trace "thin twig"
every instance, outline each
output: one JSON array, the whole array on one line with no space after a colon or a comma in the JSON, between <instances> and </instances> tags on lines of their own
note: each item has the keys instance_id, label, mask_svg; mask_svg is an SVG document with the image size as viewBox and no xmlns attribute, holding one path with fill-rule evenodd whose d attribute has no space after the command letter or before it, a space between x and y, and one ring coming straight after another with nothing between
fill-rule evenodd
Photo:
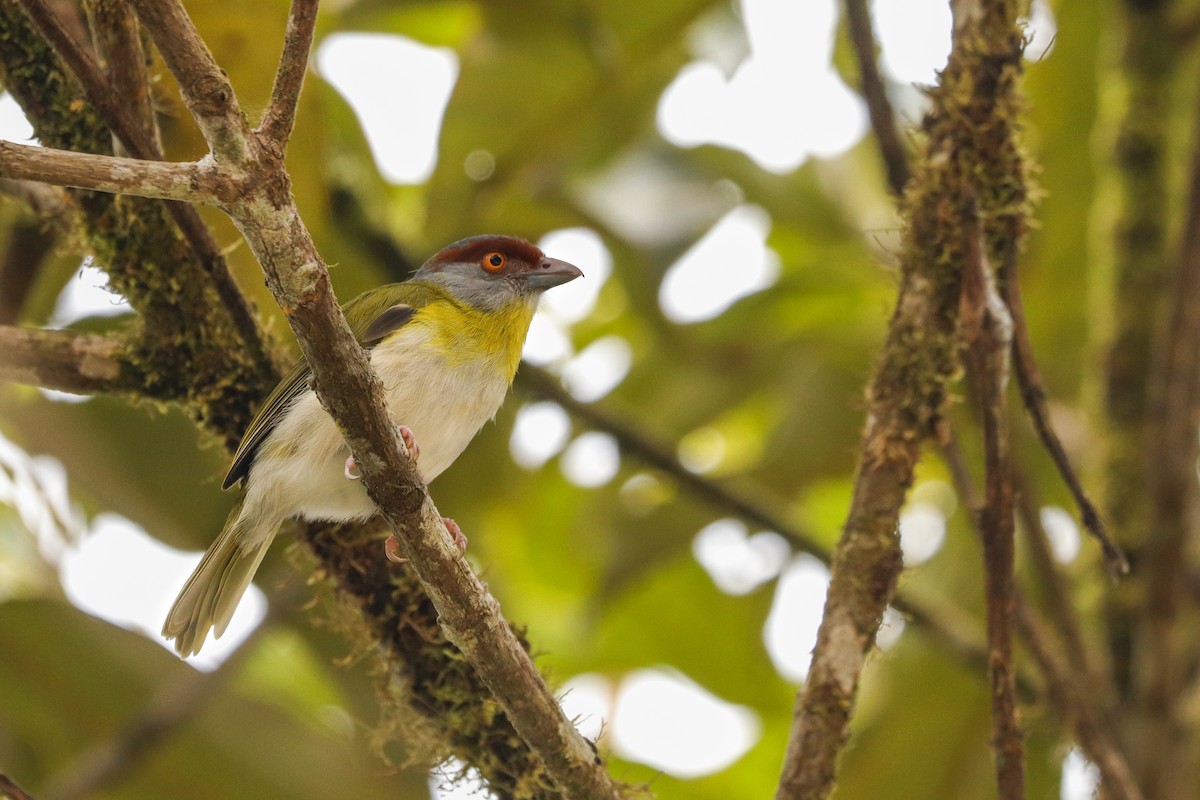
<instances>
[{"instance_id":1,"label":"thin twig","mask_svg":"<svg viewBox=\"0 0 1200 800\"><path fill-rule=\"evenodd\" d=\"M1110 800L1141 800L1141 794L1134 783L1126 760L1110 731L1114 730L1098 708L1097 695L1091 682L1073 664L1066 668L1053 653L1059 649L1018 586L1014 586L1014 606L1017 629L1031 653L1045 684L1046 699L1053 705L1060 717L1072 725L1077 740L1088 757L1100 769L1105 788L1112 785L1118 792ZM967 469L956 440L951 435L943 444L943 451L951 471L957 492L969 511L969 518L976 531L981 534L979 494ZM1017 674L1017 689L1022 696L1033 696L1022 676Z\"/></svg>"},{"instance_id":2,"label":"thin twig","mask_svg":"<svg viewBox=\"0 0 1200 800\"><path fill-rule=\"evenodd\" d=\"M54 185L162 199L190 200L199 203L222 205L235 199L237 189L211 160L182 163L143 160L88 154L20 144L0 140L0 178L39 181Z\"/></svg>"},{"instance_id":3,"label":"thin twig","mask_svg":"<svg viewBox=\"0 0 1200 800\"><path fill-rule=\"evenodd\" d=\"M5 774L0 773L0 795L11 800L33 800L32 796L27 793L17 784Z\"/></svg>"},{"instance_id":4,"label":"thin twig","mask_svg":"<svg viewBox=\"0 0 1200 800\"><path fill-rule=\"evenodd\" d=\"M894 110L886 92L886 87L878 69L876 58L876 44L872 28L872 23L866 0L845 0L846 20L859 70L861 90L886 170L889 188L897 197L902 194L910 176L907 153L896 124Z\"/></svg>"},{"instance_id":5,"label":"thin twig","mask_svg":"<svg viewBox=\"0 0 1200 800\"><path fill-rule=\"evenodd\" d=\"M1024 770L1022 735L1017 713L1012 643L1012 613L1014 601L1014 521L1006 395L1013 322L996 288L986 253L983 228L975 204L971 203L963 221L963 235L966 240L961 319L971 373L978 390L983 422L986 476L984 503L978 513L984 555L986 616L990 655L991 692L998 792L1000 800L1024 800Z\"/></svg>"},{"instance_id":6,"label":"thin twig","mask_svg":"<svg viewBox=\"0 0 1200 800\"><path fill-rule=\"evenodd\" d=\"M1009 262L1004 261L998 271L998 281L1013 321L1013 366L1024 405L1043 444L1068 488L1079 510L1084 528L1099 542L1110 572L1115 576L1123 576L1129 573L1129 562L1124 554L1107 533L1102 518L1082 485L1050 420L1042 382L1030 340L1018 281L1010 272Z\"/></svg>"},{"instance_id":7,"label":"thin twig","mask_svg":"<svg viewBox=\"0 0 1200 800\"><path fill-rule=\"evenodd\" d=\"M282 154L290 136L294 123L301 89L307 68L317 14L318 0L292 0L281 58L275 78L270 101L257 130L260 139L278 148Z\"/></svg>"},{"instance_id":8,"label":"thin twig","mask_svg":"<svg viewBox=\"0 0 1200 800\"><path fill-rule=\"evenodd\" d=\"M1063 718L1071 724L1080 747L1101 774L1102 797L1108 800L1143 800L1143 794L1138 786L1129 766L1113 735L1114 728L1096 709L1096 698L1090 695L1085 684L1079 681L1073 669L1061 663L1056 656L1051 636L1036 619L1028 603L1018 596L1015 605L1015 621L1029 652L1046 681L1049 699Z\"/></svg>"},{"instance_id":9,"label":"thin twig","mask_svg":"<svg viewBox=\"0 0 1200 800\"><path fill-rule=\"evenodd\" d=\"M769 510L766 503L749 495L745 490L736 490L685 468L670 449L595 405L581 402L572 396L552 374L525 362L518 373L518 386L523 385L536 395L552 400L572 415L584 420L587 424L612 435L622 450L671 475L676 482L693 491L698 497L729 510L746 520L778 533L798 549L815 557L829 565L832 556L828 548L816 540L815 536Z\"/></svg>"},{"instance_id":10,"label":"thin twig","mask_svg":"<svg viewBox=\"0 0 1200 800\"><path fill-rule=\"evenodd\" d=\"M1020 526L1028 555L1036 576L1037 587L1045 594L1044 607L1065 645L1068 661L1079 682L1089 687L1088 693L1097 704L1112 696L1111 687L1098 687L1099 675L1092 667L1083 640L1082 630L1062 570L1058 568L1048 543L1047 533L1041 519L1030 481L1014 467L1013 474L1016 491L1016 510L1023 524Z\"/></svg>"},{"instance_id":11,"label":"thin twig","mask_svg":"<svg viewBox=\"0 0 1200 800\"><path fill-rule=\"evenodd\" d=\"M88 101L100 114L113 132L135 158L151 161L162 161L162 154L156 140L133 115L128 106L131 101L118 95L93 59L79 44L43 0L21 0L21 5L79 82ZM271 369L267 345L249 302L237 286L223 253L194 207L186 203L168 202L167 209L212 280L224 307L241 336L261 363Z\"/></svg>"},{"instance_id":12,"label":"thin twig","mask_svg":"<svg viewBox=\"0 0 1200 800\"><path fill-rule=\"evenodd\" d=\"M290 609L294 604L290 592L270 603L267 616L241 645L216 669L209 672L185 671L160 689L138 713L111 736L97 741L76 755L50 778L40 800L84 800L105 792L135 771L169 742L169 737L209 707L214 699L220 696L263 639L274 630L282 609Z\"/></svg>"}]
</instances>

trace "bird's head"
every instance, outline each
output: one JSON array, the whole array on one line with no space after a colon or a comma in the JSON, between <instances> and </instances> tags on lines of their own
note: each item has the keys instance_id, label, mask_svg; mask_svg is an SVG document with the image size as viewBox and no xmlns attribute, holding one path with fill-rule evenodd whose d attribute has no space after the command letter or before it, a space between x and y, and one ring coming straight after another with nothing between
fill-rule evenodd
<instances>
[{"instance_id":1,"label":"bird's head","mask_svg":"<svg viewBox=\"0 0 1200 800\"><path fill-rule=\"evenodd\" d=\"M548 257L536 246L521 238L503 235L480 235L458 241L444 248L429 259L414 276L414 280L422 280L442 286L454 297L482 310L495 311L510 307L516 300L532 307L544 291L583 276L579 268L564 261Z\"/></svg>"}]
</instances>

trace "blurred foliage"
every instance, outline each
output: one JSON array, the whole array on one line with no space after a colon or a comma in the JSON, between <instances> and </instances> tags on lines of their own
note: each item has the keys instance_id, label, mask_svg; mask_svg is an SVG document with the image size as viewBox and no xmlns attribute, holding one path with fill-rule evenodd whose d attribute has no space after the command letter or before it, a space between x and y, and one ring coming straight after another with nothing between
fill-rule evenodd
<instances>
[{"instance_id":1,"label":"blurred foliage","mask_svg":"<svg viewBox=\"0 0 1200 800\"><path fill-rule=\"evenodd\" d=\"M690 60L694 26L738 19L728 3L706 0L345 1L322 8L317 38L346 30L398 34L457 51L461 72L444 119L437 170L424 186L390 186L380 178L353 111L315 72L310 75L288 157L296 197L343 297L406 274L406 269L455 237L492 230L538 237L550 230L581 226L598 231L613 256L613 271L594 313L571 330L576 351L602 336L622 336L635 354L630 374L600 404L661 443L673 443L700 427L714 427L730 444L713 477L753 488L789 520L833 544L846 509L862 415L862 395L895 295L890 250L895 224L872 142L781 176L764 171L742 154L711 146L683 150L665 143L654 126L660 93ZM758 716L763 734L744 758L717 774L685 781L618 758L616 775L648 784L662 798L768 797L777 782L796 688L776 673L762 639L775 581L740 597L722 593L691 554L696 531L729 512L653 473L656 490L637 496L630 479L648 473L626 454L616 477L598 489L574 486L553 459L536 471L514 465L508 449L515 412L530 397L516 396L432 490L440 508L456 517L471 538L470 556L556 681L588 671L615 681L634 669L668 666ZM427 786L420 771L394 774L370 753L372 677L338 664L337 637L312 627L304 608L267 587L277 601L271 631L211 702L168 735L103 797L423 797ZM116 736L168 687L200 677L144 638L72 610L50 569L32 567L17 580L0 577L0 766L35 792L52 784L89 747ZM1085 280L1096 165L1086 143L1097 117L1097 76L1111 11L1108 3L1058 3L1055 50L1028 68L1028 141L1044 193L1023 271L1028 316L1048 388L1068 432L1086 429L1082 404L1091 366ZM102 399L64 405L25 387L0 387L0 431L31 453L53 455L68 469L71 496L88 514L116 510L172 546L200 550L213 538L232 499L218 490L226 455L199 438L178 412ZM897 644L871 662L837 798L991 798L987 676L948 655L910 625ZM736 201L756 204L772 218L768 244L780 256L779 282L709 321L681 326L665 318L656 300L663 275ZM189 10L252 115L267 101L288 3L190 1ZM934 602L961 609L981 626L979 553L962 509L948 519L946 544L932 560L906 574L903 585ZM632 169L662 190L652 240L624 229L595 193ZM1067 739L1040 709L1027 710L1030 797L1055 797ZM65 241L40 270L21 323L43 326L82 255ZM227 221L206 211L244 286L276 333L285 330L251 255ZM195 158L203 144L160 68L164 136L171 158ZM1049 466L1026 437L1016 449L1043 501L1070 507ZM481 149L495 160L490 178L472 181L463 163ZM27 536L8 513L0 513L0 553ZM0 202L0 243L21 214ZM1076 571L1095 594L1089 555ZM924 466L924 479L946 479L936 459Z\"/></svg>"}]
</instances>

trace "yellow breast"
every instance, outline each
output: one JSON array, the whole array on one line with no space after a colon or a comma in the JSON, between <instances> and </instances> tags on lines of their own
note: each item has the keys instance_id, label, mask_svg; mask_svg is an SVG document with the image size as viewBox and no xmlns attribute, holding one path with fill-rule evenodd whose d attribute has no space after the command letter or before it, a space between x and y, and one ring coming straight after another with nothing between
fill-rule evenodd
<instances>
[{"instance_id":1,"label":"yellow breast","mask_svg":"<svg viewBox=\"0 0 1200 800\"><path fill-rule=\"evenodd\" d=\"M419 325L427 330L430 336L430 346L453 367L482 360L494 362L510 382L518 367L524 342L535 308L533 304L517 301L498 311L483 311L469 305L448 301L436 301L422 308L410 324Z\"/></svg>"}]
</instances>

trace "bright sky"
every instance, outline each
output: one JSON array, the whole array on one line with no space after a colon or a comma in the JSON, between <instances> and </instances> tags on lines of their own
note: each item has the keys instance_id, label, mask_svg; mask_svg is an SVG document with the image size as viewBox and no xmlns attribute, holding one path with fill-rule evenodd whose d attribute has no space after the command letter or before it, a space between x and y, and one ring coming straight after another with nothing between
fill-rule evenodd
<instances>
[{"instance_id":1,"label":"bright sky","mask_svg":"<svg viewBox=\"0 0 1200 800\"><path fill-rule=\"evenodd\" d=\"M744 152L764 169L785 174L812 156L835 157L867 133L863 104L829 66L837 11L835 0L740 0L749 54L738 64L739 34L712 20L693 32L698 52L661 96L657 125L665 139L683 148L708 142ZM669 665L649 664L614 683L601 675L580 675L567 681L564 706L593 737L605 721L607 741L621 756L680 777L699 776L723 769L755 745L761 726L754 712L718 698ZM459 72L455 53L396 36L340 34L326 38L316 56L317 70L339 90L358 114L381 172L394 183L421 183L434 170L441 118ZM692 552L718 589L742 595L776 578L775 599L763 632L765 648L781 674L798 683L807 672L828 580L827 569L806 555L793 558L785 541L772 532L751 531L740 521L722 518L697 531ZM70 600L83 609L157 639L163 614L200 554L172 551L126 520L107 513L96 519L80 545L64 548L42 533L43 549L55 553ZM589 277L549 293L525 347L528 360L558 372L571 393L585 402L599 400L619 384L634 364L630 346L618 336L605 337L575 353L569 329L590 313L613 264L600 236L585 228L550 232L538 243L547 251L579 265ZM695 324L722 314L737 299L771 287L779 273L779 257L765 244L773 222L763 208L736 203L667 273L658 298L665 315L680 325ZM616 477L621 457L614 441L603 433L574 431L565 411L552 403L535 402L519 409L510 444L514 462L526 469L541 469L554 459L567 478L582 487L600 486ZM884 73L898 83L932 83L950 48L947 0L877 0L872 4ZM918 486L902 520L902 540L908 563L920 563L938 552L954 495L943 484ZM103 273L86 264L60 299L53 321L64 326L84 316L122 312L121 301L103 289ZM253 587L226 635L189 663L203 670L218 664L261 621L266 601ZM1057 508L1042 512L1061 560L1074 558L1080 541L1071 516ZM1090 797L1095 775L1073 750L1063 779L1062 800ZM24 142L33 134L12 99L0 93L0 137ZM1038 58L1052 43L1055 25L1044 1L1035 0L1030 54ZM699 472L714 468L724 452L719 441L713 447L681 449L681 457ZM0 439L0 464L21 462L0 472L27 476L37 471L28 459ZM646 177L627 165L596 193L619 191ZM632 240L653 237L637 208L624 219ZM441 798L479 797L469 784L436 788ZM879 638L882 646L899 637L904 624L892 617ZM0 499L22 495L20 487L0 480ZM422 81L372 80L380 74L421 75ZM725 267L735 256L742 267L732 288ZM714 272L723 276L721 293L712 292Z\"/></svg>"}]
</instances>

